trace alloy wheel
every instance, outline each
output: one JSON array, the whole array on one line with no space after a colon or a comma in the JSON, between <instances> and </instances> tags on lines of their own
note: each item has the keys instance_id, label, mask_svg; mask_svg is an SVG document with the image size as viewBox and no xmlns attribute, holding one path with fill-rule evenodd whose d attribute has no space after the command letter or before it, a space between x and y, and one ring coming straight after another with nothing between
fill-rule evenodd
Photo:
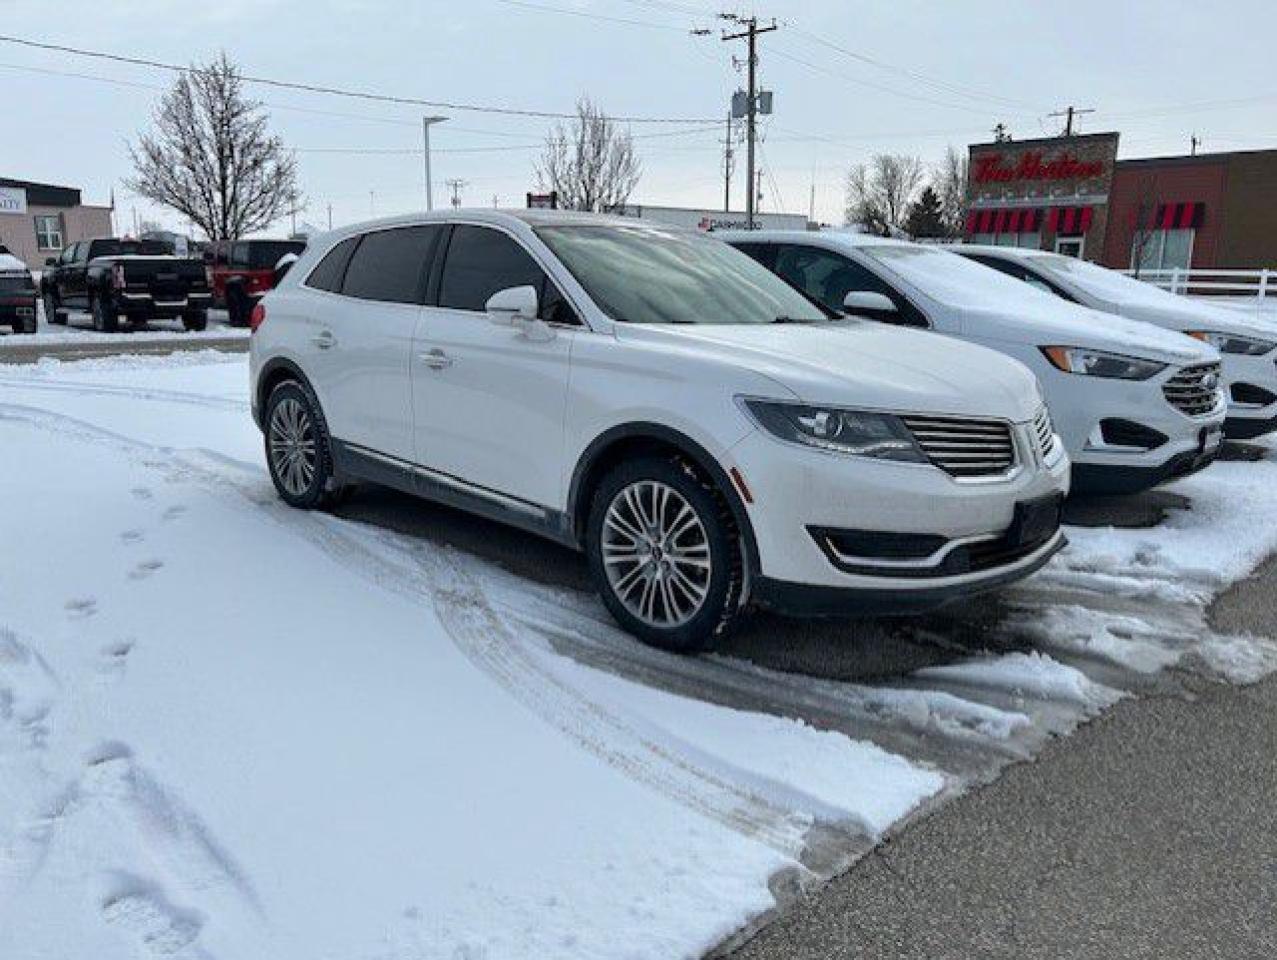
<instances>
[{"instance_id":1,"label":"alloy wheel","mask_svg":"<svg viewBox=\"0 0 1277 960\"><path fill-rule=\"evenodd\" d=\"M289 397L280 401L273 409L269 427L269 448L273 468L278 479L287 492L294 497L303 497L312 484L317 466L317 451L316 432L311 414L300 401Z\"/></svg>"},{"instance_id":2,"label":"alloy wheel","mask_svg":"<svg viewBox=\"0 0 1277 960\"><path fill-rule=\"evenodd\" d=\"M712 566L711 549L706 529L695 509L676 489L660 481L642 480L620 489L609 506L604 517L601 544L603 564L611 590L631 614L651 626L665 629L684 625L698 613L708 597Z\"/></svg>"}]
</instances>

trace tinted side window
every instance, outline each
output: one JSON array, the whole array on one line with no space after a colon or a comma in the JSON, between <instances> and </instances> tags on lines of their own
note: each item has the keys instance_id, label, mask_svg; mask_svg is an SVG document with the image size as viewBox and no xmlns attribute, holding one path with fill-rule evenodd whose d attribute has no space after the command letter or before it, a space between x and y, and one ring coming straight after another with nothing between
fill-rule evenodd
<instances>
[{"instance_id":1,"label":"tinted side window","mask_svg":"<svg viewBox=\"0 0 1277 960\"><path fill-rule=\"evenodd\" d=\"M530 285L537 290L540 307L538 316L548 322L579 324L580 320L570 305L527 251L514 240L500 231L482 227L460 225L454 228L440 282L439 303L441 307L479 312L484 311L487 300L496 292L511 287Z\"/></svg>"},{"instance_id":2,"label":"tinted side window","mask_svg":"<svg viewBox=\"0 0 1277 960\"><path fill-rule=\"evenodd\" d=\"M776 248L772 245L760 243L733 243L732 245L775 273L775 266Z\"/></svg>"},{"instance_id":3,"label":"tinted side window","mask_svg":"<svg viewBox=\"0 0 1277 960\"><path fill-rule=\"evenodd\" d=\"M841 313L846 295L852 291L881 293L891 299L899 312L895 321L904 325L927 327L926 319L908 300L866 268L845 256L815 247L793 245L778 247L773 269L779 275L830 309Z\"/></svg>"},{"instance_id":4,"label":"tinted side window","mask_svg":"<svg viewBox=\"0 0 1277 960\"><path fill-rule=\"evenodd\" d=\"M357 236L345 240L335 246L310 273L304 284L312 288L336 293L340 291L348 263L359 241Z\"/></svg>"},{"instance_id":5,"label":"tinted side window","mask_svg":"<svg viewBox=\"0 0 1277 960\"><path fill-rule=\"evenodd\" d=\"M363 299L397 303L422 303L427 271L437 241L443 229L439 224L386 230L366 234L351 258L341 290L343 295Z\"/></svg>"},{"instance_id":6,"label":"tinted side window","mask_svg":"<svg viewBox=\"0 0 1277 960\"><path fill-rule=\"evenodd\" d=\"M249 244L241 242L232 245L230 251L230 261L229 265L233 268L242 269L248 267L249 263Z\"/></svg>"}]
</instances>

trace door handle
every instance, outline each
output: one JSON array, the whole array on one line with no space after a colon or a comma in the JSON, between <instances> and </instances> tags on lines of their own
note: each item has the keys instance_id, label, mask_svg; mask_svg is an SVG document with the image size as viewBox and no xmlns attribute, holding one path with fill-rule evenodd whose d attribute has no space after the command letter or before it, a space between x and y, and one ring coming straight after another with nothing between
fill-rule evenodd
<instances>
[{"instance_id":1,"label":"door handle","mask_svg":"<svg viewBox=\"0 0 1277 960\"><path fill-rule=\"evenodd\" d=\"M312 343L320 349L328 349L332 347L336 344L336 339L330 331L324 330L319 333L312 338Z\"/></svg>"},{"instance_id":2,"label":"door handle","mask_svg":"<svg viewBox=\"0 0 1277 960\"><path fill-rule=\"evenodd\" d=\"M420 361L428 367L437 370L441 370L452 366L453 360L446 355L443 350L435 348L419 355Z\"/></svg>"}]
</instances>

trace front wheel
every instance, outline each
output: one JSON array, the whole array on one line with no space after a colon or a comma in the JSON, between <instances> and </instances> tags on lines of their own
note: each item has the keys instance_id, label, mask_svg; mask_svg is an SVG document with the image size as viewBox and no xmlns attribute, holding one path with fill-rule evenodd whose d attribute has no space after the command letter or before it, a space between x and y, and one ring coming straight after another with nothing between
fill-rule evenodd
<instances>
[{"instance_id":1,"label":"front wheel","mask_svg":"<svg viewBox=\"0 0 1277 960\"><path fill-rule=\"evenodd\" d=\"M594 583L610 612L623 627L646 643L679 653L704 652L729 631L741 611L743 566L738 533L723 496L681 459L644 459L618 465L603 479L593 495L587 529L587 557Z\"/></svg>"},{"instance_id":2,"label":"front wheel","mask_svg":"<svg viewBox=\"0 0 1277 960\"><path fill-rule=\"evenodd\" d=\"M296 381L287 381L275 387L268 398L263 421L265 450L270 475L280 497L291 506L303 509L313 509L332 505L338 498L341 490L335 480L330 440L326 424L318 403L309 390Z\"/></svg>"}]
</instances>

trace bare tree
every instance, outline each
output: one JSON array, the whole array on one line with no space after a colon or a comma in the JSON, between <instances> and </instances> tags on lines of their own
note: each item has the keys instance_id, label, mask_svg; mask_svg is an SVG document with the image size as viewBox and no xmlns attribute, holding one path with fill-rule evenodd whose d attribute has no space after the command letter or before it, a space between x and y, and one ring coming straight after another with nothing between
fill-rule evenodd
<instances>
[{"instance_id":1,"label":"bare tree","mask_svg":"<svg viewBox=\"0 0 1277 960\"><path fill-rule=\"evenodd\" d=\"M936 190L940 198L943 221L948 237L961 237L964 231L968 206L968 156L949 145L946 150L945 156L935 174Z\"/></svg>"},{"instance_id":2,"label":"bare tree","mask_svg":"<svg viewBox=\"0 0 1277 960\"><path fill-rule=\"evenodd\" d=\"M155 134L142 134L137 145L129 147L136 175L126 183L135 193L186 216L212 240L238 238L263 229L299 206L295 160L278 137L270 135L260 102L246 98L238 69L224 53L206 65L195 65L181 75L162 98L154 116Z\"/></svg>"},{"instance_id":3,"label":"bare tree","mask_svg":"<svg viewBox=\"0 0 1277 960\"><path fill-rule=\"evenodd\" d=\"M895 229L901 228L909 207L923 182L925 168L918 157L899 155L877 154L868 163L856 165L848 173L846 184L846 223L860 224L871 232L888 235Z\"/></svg>"},{"instance_id":4,"label":"bare tree","mask_svg":"<svg viewBox=\"0 0 1277 960\"><path fill-rule=\"evenodd\" d=\"M1156 216L1158 193L1158 178L1154 176L1145 180L1139 189L1139 201L1135 211L1131 253L1132 267L1136 278L1140 277L1151 245L1158 235Z\"/></svg>"},{"instance_id":5,"label":"bare tree","mask_svg":"<svg viewBox=\"0 0 1277 960\"><path fill-rule=\"evenodd\" d=\"M577 102L577 117L567 129L559 123L548 136L542 155L535 167L539 189L556 191L561 207L583 211L603 211L625 204L641 176L641 165L635 154L630 133L621 130L588 99L584 97Z\"/></svg>"}]
</instances>

